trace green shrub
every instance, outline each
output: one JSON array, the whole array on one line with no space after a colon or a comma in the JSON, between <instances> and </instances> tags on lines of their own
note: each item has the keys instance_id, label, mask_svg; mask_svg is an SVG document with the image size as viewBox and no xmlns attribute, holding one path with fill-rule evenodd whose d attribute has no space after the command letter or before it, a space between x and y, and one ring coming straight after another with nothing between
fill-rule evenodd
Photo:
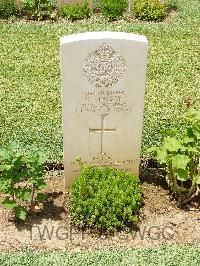
<instances>
[{"instance_id":1,"label":"green shrub","mask_svg":"<svg viewBox=\"0 0 200 266\"><path fill-rule=\"evenodd\" d=\"M0 18L6 19L10 17L18 15L17 14L17 9L15 3L15 1L13 0L0 0Z\"/></svg>"},{"instance_id":2,"label":"green shrub","mask_svg":"<svg viewBox=\"0 0 200 266\"><path fill-rule=\"evenodd\" d=\"M141 205L142 196L141 195L141 190L137 178L131 174L110 168L100 168L89 166L82 167L80 175L74 181L71 188L71 215L74 223L81 228L87 226L107 230L119 229L128 224L135 224L138 220L137 213Z\"/></svg>"},{"instance_id":3,"label":"green shrub","mask_svg":"<svg viewBox=\"0 0 200 266\"><path fill-rule=\"evenodd\" d=\"M176 196L181 204L191 201L194 197L198 195L200 191L200 111L191 109L186 116L186 120L187 128L184 132L180 133L178 128L177 130L174 129L171 133L167 133L168 136L164 138L163 143L161 147L154 147L149 150L153 155L167 170L167 174L166 179L172 191Z\"/></svg>"},{"instance_id":4,"label":"green shrub","mask_svg":"<svg viewBox=\"0 0 200 266\"><path fill-rule=\"evenodd\" d=\"M26 219L28 209L32 207L35 203L40 202L46 199L46 195L39 191L47 186L44 180L44 162L43 157L40 153L36 153L32 155L26 155L22 154L15 150L9 152L5 150L0 150L0 191L3 193L4 197L2 204L5 208L13 210L16 217L22 220Z\"/></svg>"},{"instance_id":5,"label":"green shrub","mask_svg":"<svg viewBox=\"0 0 200 266\"><path fill-rule=\"evenodd\" d=\"M178 8L177 0L166 0L165 3L167 9L169 10L170 9L177 10Z\"/></svg>"},{"instance_id":6,"label":"green shrub","mask_svg":"<svg viewBox=\"0 0 200 266\"><path fill-rule=\"evenodd\" d=\"M24 13L29 16L28 17L32 19L36 19L40 20L50 18L54 18L56 13L56 0L21 0L21 6L23 13Z\"/></svg>"},{"instance_id":7,"label":"green shrub","mask_svg":"<svg viewBox=\"0 0 200 266\"><path fill-rule=\"evenodd\" d=\"M134 16L142 20L153 21L160 21L164 19L166 15L166 5L158 0L136 0L134 1L133 10Z\"/></svg>"},{"instance_id":8,"label":"green shrub","mask_svg":"<svg viewBox=\"0 0 200 266\"><path fill-rule=\"evenodd\" d=\"M60 16L66 19L74 21L76 20L80 20L85 18L89 18L91 15L91 11L89 7L89 5L87 1L83 1L85 2L82 4L77 3L73 4L70 4L62 5L60 13Z\"/></svg>"},{"instance_id":9,"label":"green shrub","mask_svg":"<svg viewBox=\"0 0 200 266\"><path fill-rule=\"evenodd\" d=\"M108 18L110 20L116 20L122 18L127 9L128 5L128 1L126 0L101 0L100 7L102 13L104 17Z\"/></svg>"}]
</instances>

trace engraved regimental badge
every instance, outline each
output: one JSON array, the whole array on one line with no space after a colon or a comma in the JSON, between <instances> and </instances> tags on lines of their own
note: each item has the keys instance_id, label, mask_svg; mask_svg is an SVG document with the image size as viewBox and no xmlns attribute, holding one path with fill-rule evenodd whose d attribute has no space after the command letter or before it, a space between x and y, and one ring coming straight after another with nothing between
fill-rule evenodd
<instances>
[{"instance_id":1,"label":"engraved regimental badge","mask_svg":"<svg viewBox=\"0 0 200 266\"><path fill-rule=\"evenodd\" d=\"M123 78L124 75L126 70L126 65L125 60L121 55L108 45L104 43L95 51L90 54L84 61L83 67L83 71L84 75L91 84L98 88L105 87L111 87L114 85Z\"/></svg>"}]
</instances>

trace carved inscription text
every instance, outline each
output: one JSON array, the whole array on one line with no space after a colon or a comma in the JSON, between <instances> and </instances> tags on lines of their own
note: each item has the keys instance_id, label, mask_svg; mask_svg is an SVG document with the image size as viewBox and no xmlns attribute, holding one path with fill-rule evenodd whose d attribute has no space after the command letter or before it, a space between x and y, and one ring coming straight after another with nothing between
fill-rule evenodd
<instances>
[{"instance_id":1,"label":"carved inscription text","mask_svg":"<svg viewBox=\"0 0 200 266\"><path fill-rule=\"evenodd\" d=\"M131 106L129 106L126 102L125 95L125 91L110 91L104 90L106 91L101 90L103 91L88 92L88 91L84 92L83 104L79 107L76 108L76 112L93 112L91 113L100 112L126 112L130 112L131 110Z\"/></svg>"}]
</instances>

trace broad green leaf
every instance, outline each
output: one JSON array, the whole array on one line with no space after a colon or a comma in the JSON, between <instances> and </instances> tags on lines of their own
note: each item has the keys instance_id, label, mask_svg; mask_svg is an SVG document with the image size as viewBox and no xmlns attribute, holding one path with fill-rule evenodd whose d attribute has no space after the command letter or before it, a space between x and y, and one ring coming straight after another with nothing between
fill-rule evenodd
<instances>
[{"instance_id":1,"label":"broad green leaf","mask_svg":"<svg viewBox=\"0 0 200 266\"><path fill-rule=\"evenodd\" d=\"M47 200L47 195L46 195L42 193L38 193L36 199L37 200L40 202L42 202L46 200Z\"/></svg>"},{"instance_id":2,"label":"broad green leaf","mask_svg":"<svg viewBox=\"0 0 200 266\"><path fill-rule=\"evenodd\" d=\"M37 187L37 189L42 190L40 189L45 189L49 186L43 181L39 181L41 182L38 182Z\"/></svg>"},{"instance_id":3,"label":"broad green leaf","mask_svg":"<svg viewBox=\"0 0 200 266\"><path fill-rule=\"evenodd\" d=\"M2 193L6 193L9 192L10 194L10 190L11 190L13 186L12 183L12 179L8 177L2 177L4 178L0 178L0 191L4 192Z\"/></svg>"},{"instance_id":4,"label":"broad green leaf","mask_svg":"<svg viewBox=\"0 0 200 266\"><path fill-rule=\"evenodd\" d=\"M190 139L191 138L195 136L192 128L190 127L191 128L187 128L187 135Z\"/></svg>"},{"instance_id":5,"label":"broad green leaf","mask_svg":"<svg viewBox=\"0 0 200 266\"><path fill-rule=\"evenodd\" d=\"M190 158L188 156L184 155L176 154L178 155L175 155L172 159L172 167L178 169L186 170L187 166L190 161Z\"/></svg>"},{"instance_id":6,"label":"broad green leaf","mask_svg":"<svg viewBox=\"0 0 200 266\"><path fill-rule=\"evenodd\" d=\"M27 210L22 206L18 206L14 208L15 216L20 219L23 220L25 220L27 215Z\"/></svg>"},{"instance_id":7,"label":"broad green leaf","mask_svg":"<svg viewBox=\"0 0 200 266\"><path fill-rule=\"evenodd\" d=\"M21 198L21 194L22 188L18 187L19 188L15 188L13 189L15 194L16 198Z\"/></svg>"},{"instance_id":8,"label":"broad green leaf","mask_svg":"<svg viewBox=\"0 0 200 266\"><path fill-rule=\"evenodd\" d=\"M45 163L45 159L46 157L44 153L40 152L36 152L36 153L32 155L32 154L28 156L27 157L26 161L32 165L37 166L37 167L43 165Z\"/></svg>"},{"instance_id":9,"label":"broad green leaf","mask_svg":"<svg viewBox=\"0 0 200 266\"><path fill-rule=\"evenodd\" d=\"M5 165L0 165L0 172L7 171L9 171L13 166L14 165L3 164Z\"/></svg>"},{"instance_id":10,"label":"broad green leaf","mask_svg":"<svg viewBox=\"0 0 200 266\"><path fill-rule=\"evenodd\" d=\"M182 146L180 141L175 138L173 138L167 137L169 138L165 138L164 141L164 147L170 152L177 152Z\"/></svg>"},{"instance_id":11,"label":"broad green leaf","mask_svg":"<svg viewBox=\"0 0 200 266\"><path fill-rule=\"evenodd\" d=\"M182 151L186 151L190 153L195 153L193 154L198 153L198 149L195 147L188 146L190 147L185 147L181 148Z\"/></svg>"},{"instance_id":12,"label":"broad green leaf","mask_svg":"<svg viewBox=\"0 0 200 266\"><path fill-rule=\"evenodd\" d=\"M147 149L146 152L146 153L151 154L153 154L154 157L157 152L158 148L154 146L152 147Z\"/></svg>"},{"instance_id":13,"label":"broad green leaf","mask_svg":"<svg viewBox=\"0 0 200 266\"><path fill-rule=\"evenodd\" d=\"M12 152L17 153L19 150L19 146L20 146L18 142L16 141L12 141L11 145L10 143L11 150Z\"/></svg>"},{"instance_id":14,"label":"broad green leaf","mask_svg":"<svg viewBox=\"0 0 200 266\"><path fill-rule=\"evenodd\" d=\"M194 177L194 182L198 185L200 185L200 175L198 175Z\"/></svg>"},{"instance_id":15,"label":"broad green leaf","mask_svg":"<svg viewBox=\"0 0 200 266\"><path fill-rule=\"evenodd\" d=\"M16 206L16 202L12 200L8 199L10 198L5 198L5 199L2 203L2 204L4 207L4 208L8 209L12 209Z\"/></svg>"},{"instance_id":16,"label":"broad green leaf","mask_svg":"<svg viewBox=\"0 0 200 266\"><path fill-rule=\"evenodd\" d=\"M21 196L23 200L27 200L25 201L31 200L31 190L26 190L22 191L22 192Z\"/></svg>"},{"instance_id":17,"label":"broad green leaf","mask_svg":"<svg viewBox=\"0 0 200 266\"><path fill-rule=\"evenodd\" d=\"M200 139L200 132L196 130L194 130L194 134L199 141Z\"/></svg>"},{"instance_id":18,"label":"broad green leaf","mask_svg":"<svg viewBox=\"0 0 200 266\"><path fill-rule=\"evenodd\" d=\"M29 180L29 182L33 184L35 188L39 190L44 189L45 189L49 186L43 181L39 181L39 182L35 180L31 179L33 180Z\"/></svg>"},{"instance_id":19,"label":"broad green leaf","mask_svg":"<svg viewBox=\"0 0 200 266\"><path fill-rule=\"evenodd\" d=\"M197 110L193 108L194 109L190 109L187 114L186 119L189 120L193 120L191 121L197 120L195 121L200 121L200 111Z\"/></svg>"},{"instance_id":20,"label":"broad green leaf","mask_svg":"<svg viewBox=\"0 0 200 266\"><path fill-rule=\"evenodd\" d=\"M194 142L194 138L189 137L185 137L184 139L183 137L183 144L187 144L192 143Z\"/></svg>"},{"instance_id":21,"label":"broad green leaf","mask_svg":"<svg viewBox=\"0 0 200 266\"><path fill-rule=\"evenodd\" d=\"M167 137L171 136L169 137L177 136L178 132L179 133L178 129L174 128L173 128L169 130L161 130L161 132L159 132L163 135L161 136L169 136Z\"/></svg>"},{"instance_id":22,"label":"broad green leaf","mask_svg":"<svg viewBox=\"0 0 200 266\"><path fill-rule=\"evenodd\" d=\"M22 155L20 154L16 154L13 160L12 161L12 162L16 168L20 168L21 167L23 163L22 159Z\"/></svg>"},{"instance_id":23,"label":"broad green leaf","mask_svg":"<svg viewBox=\"0 0 200 266\"><path fill-rule=\"evenodd\" d=\"M177 171L176 169L176 173L175 171L178 180L183 181L183 182L187 180L189 177L189 171L187 170L178 169Z\"/></svg>"},{"instance_id":24,"label":"broad green leaf","mask_svg":"<svg viewBox=\"0 0 200 266\"><path fill-rule=\"evenodd\" d=\"M30 200L31 198L31 193L28 191L26 191L22 193L22 196L23 200Z\"/></svg>"},{"instance_id":25,"label":"broad green leaf","mask_svg":"<svg viewBox=\"0 0 200 266\"><path fill-rule=\"evenodd\" d=\"M6 149L2 149L1 151L0 149L0 159L1 161L5 161L10 159L10 156Z\"/></svg>"},{"instance_id":26,"label":"broad green leaf","mask_svg":"<svg viewBox=\"0 0 200 266\"><path fill-rule=\"evenodd\" d=\"M162 164L167 162L167 153L166 149L159 149L158 151L157 149L157 154L156 159Z\"/></svg>"},{"instance_id":27,"label":"broad green leaf","mask_svg":"<svg viewBox=\"0 0 200 266\"><path fill-rule=\"evenodd\" d=\"M14 189L15 194L18 199L26 200L30 200L31 198L31 192L32 190L28 188L25 188L19 187Z\"/></svg>"}]
</instances>

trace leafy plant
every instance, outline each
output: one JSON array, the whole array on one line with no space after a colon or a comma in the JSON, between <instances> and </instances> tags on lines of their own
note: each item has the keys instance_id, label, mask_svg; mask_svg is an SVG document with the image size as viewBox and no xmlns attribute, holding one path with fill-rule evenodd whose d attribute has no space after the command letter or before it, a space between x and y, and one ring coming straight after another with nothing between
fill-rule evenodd
<instances>
[{"instance_id":1,"label":"leafy plant","mask_svg":"<svg viewBox=\"0 0 200 266\"><path fill-rule=\"evenodd\" d=\"M133 6L133 12L135 17L141 19L141 20L154 21L160 21L164 19L166 15L166 7L165 3L160 2L160 0L135 0Z\"/></svg>"},{"instance_id":2,"label":"leafy plant","mask_svg":"<svg viewBox=\"0 0 200 266\"><path fill-rule=\"evenodd\" d=\"M18 15L17 14L17 9L15 3L15 1L13 0L0 0L0 18L7 19L10 17Z\"/></svg>"},{"instance_id":3,"label":"leafy plant","mask_svg":"<svg viewBox=\"0 0 200 266\"><path fill-rule=\"evenodd\" d=\"M149 150L153 155L167 170L167 174L166 178L169 185L172 191L178 199L179 203L185 203L192 200L192 199L199 194L200 176L200 112L193 109L191 109L187 114L185 118L186 119L187 129L178 137L178 130L173 130L170 136L164 137L163 143L161 147L154 147Z\"/></svg>"},{"instance_id":4,"label":"leafy plant","mask_svg":"<svg viewBox=\"0 0 200 266\"><path fill-rule=\"evenodd\" d=\"M33 155L25 155L18 152L14 151L9 152L5 150L0 150L0 190L4 195L4 199L2 202L2 204L5 208L13 210L16 217L24 221L26 218L28 208L33 206L37 202L41 202L46 199L46 195L40 192L44 188L47 186L44 180L44 161L42 153L36 153Z\"/></svg>"},{"instance_id":5,"label":"leafy plant","mask_svg":"<svg viewBox=\"0 0 200 266\"><path fill-rule=\"evenodd\" d=\"M128 5L128 1L126 0L101 0L100 4L100 8L102 13L104 17L108 18L110 20L116 20L122 18L127 9Z\"/></svg>"},{"instance_id":6,"label":"leafy plant","mask_svg":"<svg viewBox=\"0 0 200 266\"><path fill-rule=\"evenodd\" d=\"M177 0L166 0L165 3L167 9L169 10L174 9L172 10L177 10L178 8Z\"/></svg>"},{"instance_id":7,"label":"leafy plant","mask_svg":"<svg viewBox=\"0 0 200 266\"><path fill-rule=\"evenodd\" d=\"M78 3L72 4L61 5L60 16L66 19L71 20L73 21L82 19L87 18L89 18L91 15L91 11L89 5L87 1L85 1L81 4Z\"/></svg>"},{"instance_id":8,"label":"leafy plant","mask_svg":"<svg viewBox=\"0 0 200 266\"><path fill-rule=\"evenodd\" d=\"M32 19L36 19L40 20L48 18L55 18L56 14L56 10L55 12L56 6L56 0L21 0L21 7L23 11L24 12Z\"/></svg>"},{"instance_id":9,"label":"leafy plant","mask_svg":"<svg viewBox=\"0 0 200 266\"><path fill-rule=\"evenodd\" d=\"M71 189L71 213L72 219L77 226L82 227L88 226L106 230L111 230L120 228L127 224L133 224L137 222L138 218L137 214L140 207L142 198L141 191L138 180L130 173L123 172L112 168L100 168L89 166L82 166L80 176L77 177L73 183Z\"/></svg>"}]
</instances>

